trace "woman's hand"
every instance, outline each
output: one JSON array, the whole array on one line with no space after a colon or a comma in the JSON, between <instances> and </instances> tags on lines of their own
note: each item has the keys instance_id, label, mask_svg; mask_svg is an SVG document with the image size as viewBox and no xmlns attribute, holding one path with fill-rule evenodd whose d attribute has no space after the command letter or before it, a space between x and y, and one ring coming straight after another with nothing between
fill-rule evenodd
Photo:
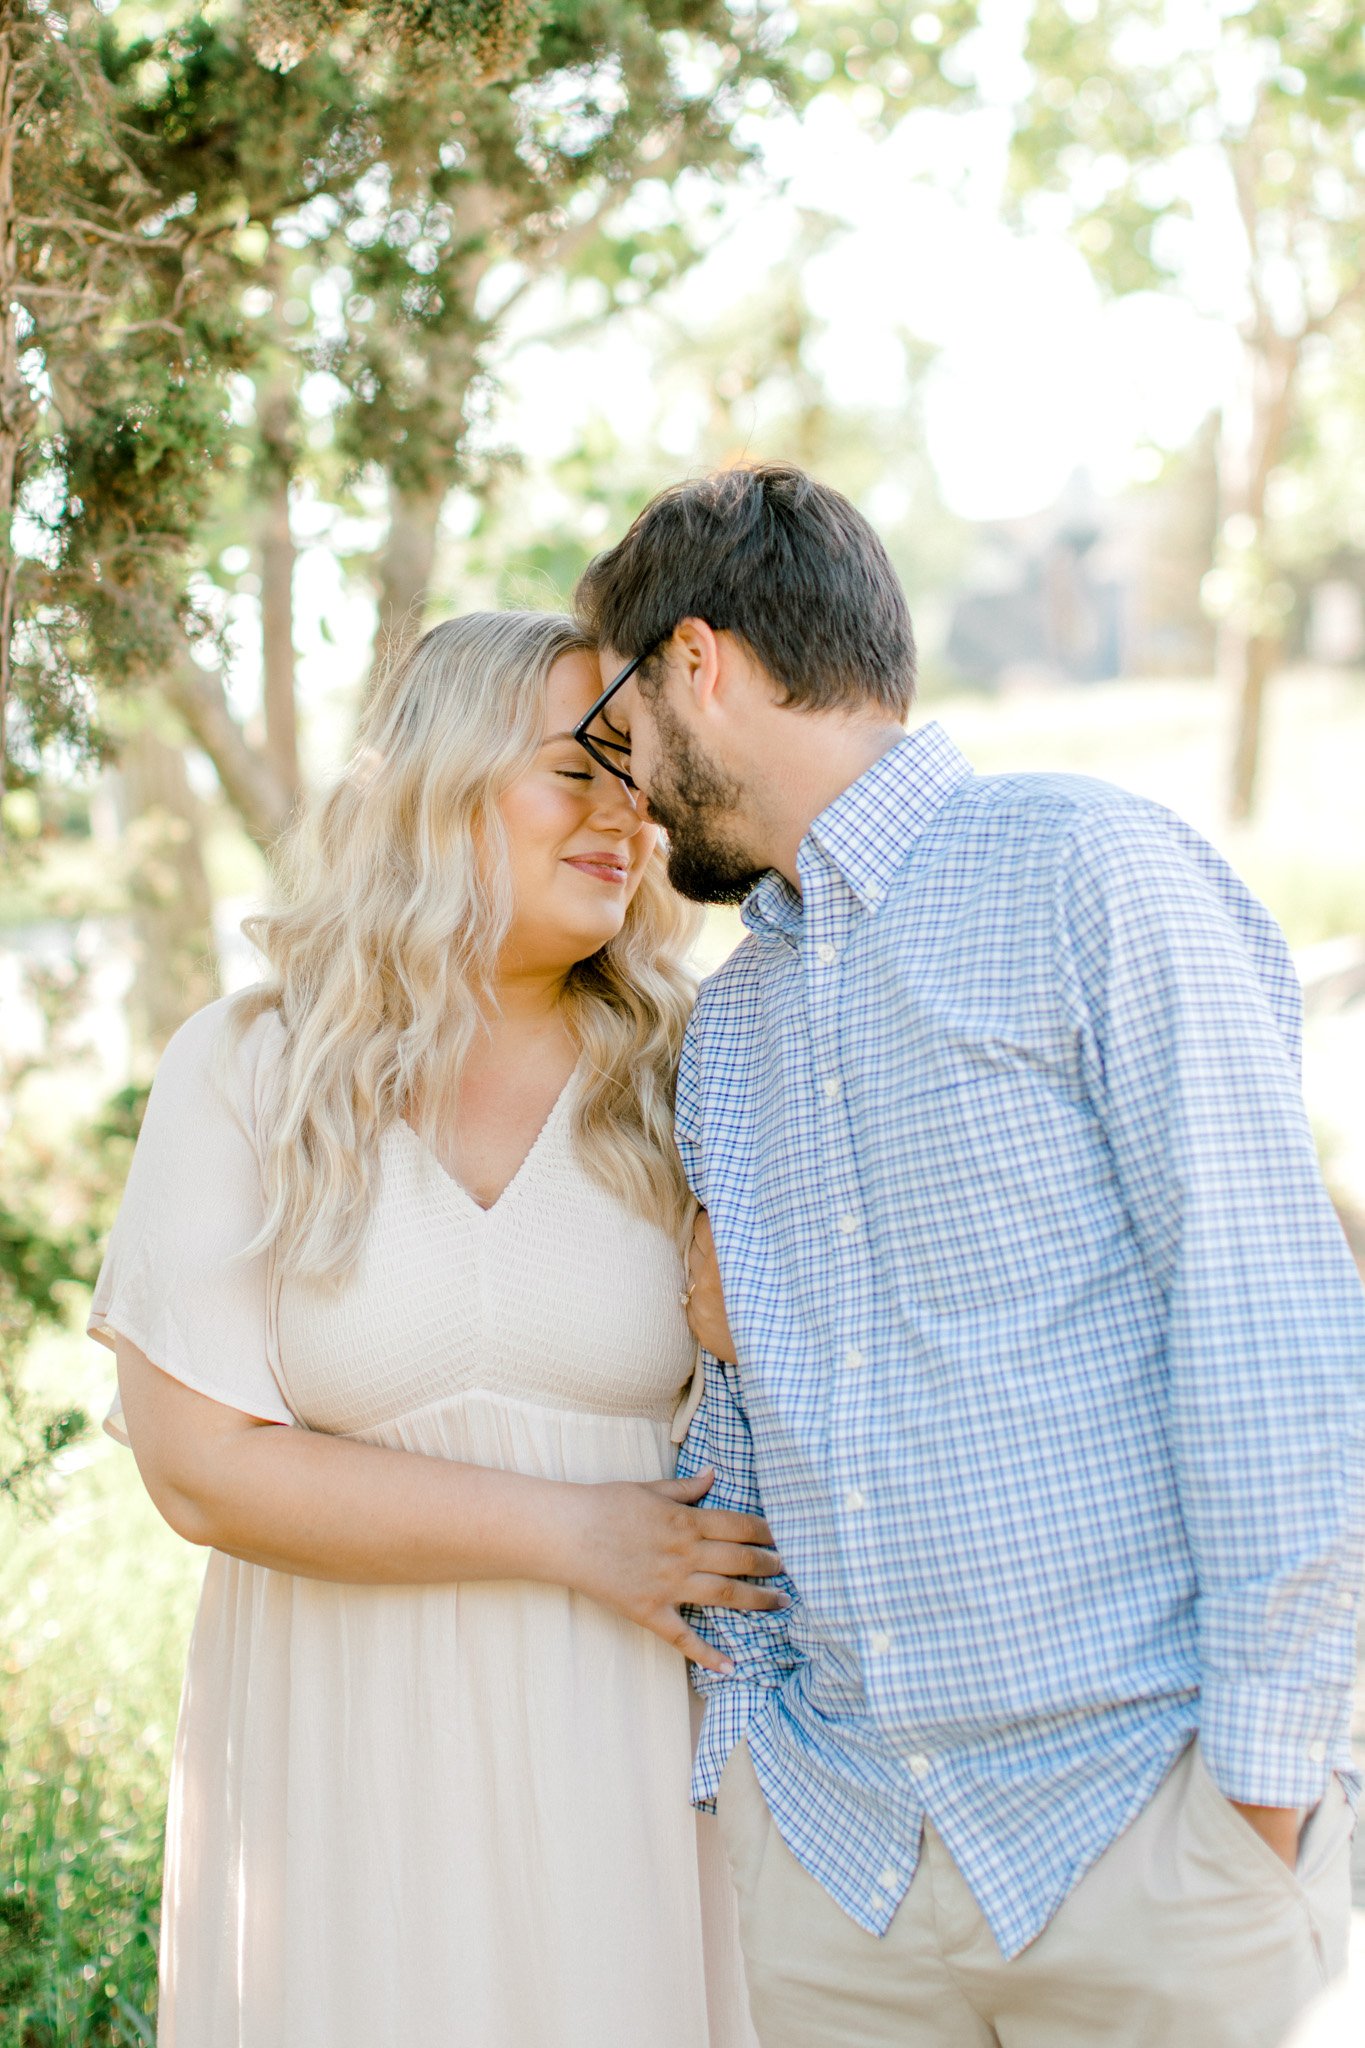
<instances>
[{"instance_id":1,"label":"woman's hand","mask_svg":"<svg viewBox=\"0 0 1365 2048\"><path fill-rule=\"evenodd\" d=\"M714 1473L708 1469L687 1479L650 1483L607 1483L562 1488L562 1495L572 1497L575 1525L556 1577L654 1633L704 1668L727 1677L735 1667L691 1629L678 1610L685 1605L716 1606L770 1612L791 1604L782 1590L757 1583L782 1571L767 1523L759 1517L697 1506L714 1481Z\"/></svg>"},{"instance_id":2,"label":"woman's hand","mask_svg":"<svg viewBox=\"0 0 1365 2048\"><path fill-rule=\"evenodd\" d=\"M706 1212L700 1210L695 1221L688 1259L689 1289L687 1299L687 1315L690 1328L703 1348L726 1363L736 1363L737 1354L728 1320L712 1232Z\"/></svg>"}]
</instances>

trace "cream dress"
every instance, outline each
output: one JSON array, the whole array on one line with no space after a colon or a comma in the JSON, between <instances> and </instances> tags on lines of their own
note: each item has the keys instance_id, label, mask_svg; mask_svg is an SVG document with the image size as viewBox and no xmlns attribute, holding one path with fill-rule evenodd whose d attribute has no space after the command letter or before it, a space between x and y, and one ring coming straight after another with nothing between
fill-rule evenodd
<instances>
[{"instance_id":1,"label":"cream dress","mask_svg":"<svg viewBox=\"0 0 1365 2048\"><path fill-rule=\"evenodd\" d=\"M175 1752L167 1834L160 2033L161 2048L751 2048L730 1881L713 1823L689 1809L690 1694L683 1660L655 1637L567 1590L516 1581L409 1588L325 1584L210 1554L192 1643ZM693 1372L693 1350L678 1308L679 1260L664 1235L629 1214L581 1171L570 1142L571 1082L501 1200L484 1212L401 1123L382 1141L380 1189L363 1256L341 1291L274 1276L269 1258L239 1259L261 1221L259 1106L282 1033L269 1015L235 1045L222 1002L193 1017L165 1052L95 1297L90 1331L109 1345L119 1332L177 1380L256 1417L418 1453L573 1481L655 1480L673 1470L672 1423Z\"/></svg>"}]
</instances>

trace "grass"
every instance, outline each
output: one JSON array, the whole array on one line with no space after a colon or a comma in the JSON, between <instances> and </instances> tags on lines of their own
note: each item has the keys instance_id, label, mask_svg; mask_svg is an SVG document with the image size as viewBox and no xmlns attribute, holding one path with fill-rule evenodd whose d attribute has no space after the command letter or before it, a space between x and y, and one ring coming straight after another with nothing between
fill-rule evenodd
<instances>
[{"instance_id":1,"label":"grass","mask_svg":"<svg viewBox=\"0 0 1365 2048\"><path fill-rule=\"evenodd\" d=\"M100 1436L70 1455L51 1518L20 1521L0 1503L0 1963L0 2048L128 2048L154 2039L157 1922L165 1793L181 1676L202 1561L161 1523L141 1488L131 1456ZM99 1414L107 1391L106 1357L73 1335L38 1346L35 1376L61 1382Z\"/></svg>"}]
</instances>

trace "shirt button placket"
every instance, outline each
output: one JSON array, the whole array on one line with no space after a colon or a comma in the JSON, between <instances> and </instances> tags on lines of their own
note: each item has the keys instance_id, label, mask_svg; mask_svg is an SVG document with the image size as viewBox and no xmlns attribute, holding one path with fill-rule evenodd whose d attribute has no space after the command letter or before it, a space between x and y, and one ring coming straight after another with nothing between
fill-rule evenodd
<instances>
[{"instance_id":1,"label":"shirt button placket","mask_svg":"<svg viewBox=\"0 0 1365 2048\"><path fill-rule=\"evenodd\" d=\"M839 975L833 972L840 959L840 947L829 937L811 945L811 970L806 983L813 1073L817 1090L816 1109L826 1168L824 1182L831 1207L834 1236L841 1255L841 1272L852 1287L865 1262L865 1240L851 1136L846 1119L835 1112L844 1095L840 1046ZM862 1520L869 1503L836 1451L830 1473L846 1516ZM846 1370L835 1385L848 1388L845 1397L860 1406L870 1388L856 1381L856 1372L866 1361L859 1345L847 1340L835 1357ZM879 1630L867 1638L870 1656L885 1656L893 1643L889 1633ZM879 1913L887 1902L878 1897L870 1910Z\"/></svg>"}]
</instances>

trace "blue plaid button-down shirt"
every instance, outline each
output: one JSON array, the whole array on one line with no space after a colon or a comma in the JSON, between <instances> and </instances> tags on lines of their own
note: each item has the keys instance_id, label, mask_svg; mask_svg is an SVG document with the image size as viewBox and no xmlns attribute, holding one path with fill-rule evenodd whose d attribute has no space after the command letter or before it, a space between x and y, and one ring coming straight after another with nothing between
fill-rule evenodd
<instances>
[{"instance_id":1,"label":"blue plaid button-down shirt","mask_svg":"<svg viewBox=\"0 0 1365 2048\"><path fill-rule=\"evenodd\" d=\"M742 1734L785 1843L854 1921L882 1933L913 1877L925 1815L941 1833L1007 1956L1035 1937L1079 1877L1143 1806L1194 1731L1224 1794L1246 1802L1308 1806L1348 1764L1357 1590L1365 1567L1365 1298L1320 1178L1298 1087L1298 986L1279 930L1211 848L1164 810L1099 782L1062 776L980 777L932 725L897 745L816 820L799 851L800 895L770 874L744 907L749 936L702 990L681 1062L677 1131L693 1191L711 1215L740 1366L713 1362L679 1469L718 1468L712 1503L767 1512L797 1600L782 1617L708 1612L702 1627L738 1666L733 1679L698 1678L707 1703L693 1798L710 1805L726 1755Z\"/></svg>"}]
</instances>

